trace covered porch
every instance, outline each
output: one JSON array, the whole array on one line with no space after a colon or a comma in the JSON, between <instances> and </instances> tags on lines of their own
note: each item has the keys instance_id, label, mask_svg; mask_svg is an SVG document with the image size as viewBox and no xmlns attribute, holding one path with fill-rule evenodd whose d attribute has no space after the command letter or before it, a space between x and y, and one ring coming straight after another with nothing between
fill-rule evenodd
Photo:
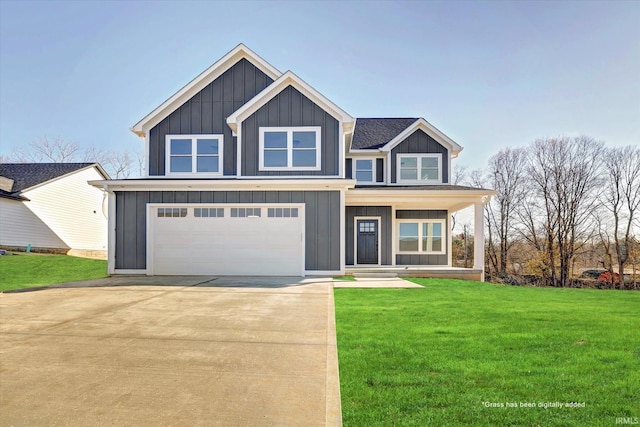
<instances>
[{"instance_id":1,"label":"covered porch","mask_svg":"<svg viewBox=\"0 0 640 427\"><path fill-rule=\"evenodd\" d=\"M363 277L372 276L385 277L420 277L451 278L484 281L484 206L495 192L490 190L453 185L435 185L431 186L381 186L359 187L347 190L345 199L346 211L346 255L345 274ZM455 268L452 259L452 243L451 216L460 210L473 206L474 263L472 268ZM376 229L377 234L367 248L366 233ZM409 228L423 230L408 238L403 231ZM373 252L373 256L363 257L359 255L364 251ZM407 242L413 245L413 249L407 249ZM403 226L408 222L412 223L410 227Z\"/></svg>"}]
</instances>

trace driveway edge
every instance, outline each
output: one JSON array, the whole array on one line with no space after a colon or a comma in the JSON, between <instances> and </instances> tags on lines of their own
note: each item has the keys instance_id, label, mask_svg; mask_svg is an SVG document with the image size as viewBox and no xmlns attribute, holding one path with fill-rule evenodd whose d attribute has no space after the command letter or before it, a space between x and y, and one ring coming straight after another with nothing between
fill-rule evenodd
<instances>
[{"instance_id":1,"label":"driveway edge","mask_svg":"<svg viewBox=\"0 0 640 427\"><path fill-rule=\"evenodd\" d=\"M326 397L326 425L341 427L342 423L341 403L339 373L339 369L337 347L337 337L335 315L334 293L332 284L328 285L328 311L327 316L328 320L327 329L327 358Z\"/></svg>"}]
</instances>

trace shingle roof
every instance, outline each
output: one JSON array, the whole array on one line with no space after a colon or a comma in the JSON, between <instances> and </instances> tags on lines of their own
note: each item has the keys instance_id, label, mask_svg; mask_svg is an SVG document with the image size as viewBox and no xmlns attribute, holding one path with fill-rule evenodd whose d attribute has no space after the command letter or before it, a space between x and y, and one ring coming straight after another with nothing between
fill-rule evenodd
<instances>
[{"instance_id":1,"label":"shingle roof","mask_svg":"<svg viewBox=\"0 0 640 427\"><path fill-rule=\"evenodd\" d=\"M95 163L2 163L0 166L0 176L8 178L14 181L11 193L4 192L14 197L18 196L18 193L37 185L84 168L95 165Z\"/></svg>"},{"instance_id":2,"label":"shingle roof","mask_svg":"<svg viewBox=\"0 0 640 427\"><path fill-rule=\"evenodd\" d=\"M351 145L351 149L375 149L380 148L393 139L417 120L417 118L357 118L353 134Z\"/></svg>"}]
</instances>

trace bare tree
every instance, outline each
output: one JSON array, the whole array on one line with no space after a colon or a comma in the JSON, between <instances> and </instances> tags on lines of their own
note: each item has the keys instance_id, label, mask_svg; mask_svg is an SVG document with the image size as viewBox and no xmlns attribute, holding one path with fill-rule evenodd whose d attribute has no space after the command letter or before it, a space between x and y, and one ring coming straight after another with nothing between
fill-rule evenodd
<instances>
[{"instance_id":1,"label":"bare tree","mask_svg":"<svg viewBox=\"0 0 640 427\"><path fill-rule=\"evenodd\" d=\"M457 185L461 185L466 181L467 177L467 166L461 165L454 165L452 172L452 184ZM455 229L457 221L457 212L451 215L451 228L452 232Z\"/></svg>"},{"instance_id":2,"label":"bare tree","mask_svg":"<svg viewBox=\"0 0 640 427\"><path fill-rule=\"evenodd\" d=\"M602 207L612 215L612 236L617 260L618 272L620 279L620 287L624 289L624 268L629 256L629 251L633 238L633 225L637 217L640 204L640 148L632 146L612 148L605 151L605 160L604 164L606 188L601 195Z\"/></svg>"},{"instance_id":3,"label":"bare tree","mask_svg":"<svg viewBox=\"0 0 640 427\"><path fill-rule=\"evenodd\" d=\"M490 273L495 274L498 270L498 259L496 255L495 233L494 224L491 220L489 204L485 204L483 210L486 238L484 251L486 263L485 264L489 270ZM486 173L480 169L475 169L469 174L469 178L473 186L480 188L488 187L488 179Z\"/></svg>"},{"instance_id":4,"label":"bare tree","mask_svg":"<svg viewBox=\"0 0 640 427\"><path fill-rule=\"evenodd\" d=\"M110 174L115 179L127 178L131 175L132 169L134 165L134 160L130 152L126 151L120 152L115 152L114 150L105 165L106 168L111 171Z\"/></svg>"},{"instance_id":5,"label":"bare tree","mask_svg":"<svg viewBox=\"0 0 640 427\"><path fill-rule=\"evenodd\" d=\"M146 167L146 160L145 153L141 151L137 151L139 152L136 152L137 172L136 177L140 177L144 176Z\"/></svg>"},{"instance_id":6,"label":"bare tree","mask_svg":"<svg viewBox=\"0 0 640 427\"><path fill-rule=\"evenodd\" d=\"M45 162L66 163L76 161L81 149L79 145L73 142L68 141L60 137L56 137L51 139L45 136L37 139L28 144L24 147L14 148L11 157L13 161L24 163L32 162L37 163Z\"/></svg>"},{"instance_id":7,"label":"bare tree","mask_svg":"<svg viewBox=\"0 0 640 427\"><path fill-rule=\"evenodd\" d=\"M605 269L606 269L611 273L613 273L613 267L614 263L613 258L613 253L614 249L612 243L612 239L608 231L612 228L610 223L600 211L594 211L593 216L595 220L597 233L602 249L604 252L604 261L600 261ZM612 288L614 283L614 275L610 273Z\"/></svg>"},{"instance_id":8,"label":"bare tree","mask_svg":"<svg viewBox=\"0 0 640 427\"><path fill-rule=\"evenodd\" d=\"M496 237L498 249L490 238L491 247L490 256L498 274L506 274L509 251L513 243L514 227L517 209L523 202L525 193L524 188L526 173L527 152L522 148L506 148L501 150L489 159L489 177L490 187L498 192L486 207L486 211L489 228Z\"/></svg>"},{"instance_id":9,"label":"bare tree","mask_svg":"<svg viewBox=\"0 0 640 427\"><path fill-rule=\"evenodd\" d=\"M111 177L117 179L128 178L133 174L142 177L144 165L144 155L140 153L134 153L128 150L119 151L113 150L104 150L96 146L92 146L82 149L78 144L70 142L60 137L53 139L43 137L35 140L23 147L14 148L10 156L0 156L0 162L37 163L47 162L64 163L80 161L100 164Z\"/></svg>"},{"instance_id":10,"label":"bare tree","mask_svg":"<svg viewBox=\"0 0 640 427\"><path fill-rule=\"evenodd\" d=\"M532 189L542 205L542 226L545 236L544 247L550 275L550 284L554 286L569 286L571 262L581 242L587 241L588 233L594 229L589 226L590 214L596 204L599 181L598 173L603 151L603 144L587 136L538 139L531 146L527 173L531 177ZM535 236L541 226L534 227L535 220L531 210L529 215L531 230ZM559 271L555 272L558 265Z\"/></svg>"}]
</instances>

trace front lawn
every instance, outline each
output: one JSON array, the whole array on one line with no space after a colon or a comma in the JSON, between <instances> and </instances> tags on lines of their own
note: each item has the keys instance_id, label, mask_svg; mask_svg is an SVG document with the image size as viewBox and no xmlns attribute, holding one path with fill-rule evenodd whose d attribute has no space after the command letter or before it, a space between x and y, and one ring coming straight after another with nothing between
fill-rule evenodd
<instances>
[{"instance_id":1,"label":"front lawn","mask_svg":"<svg viewBox=\"0 0 640 427\"><path fill-rule=\"evenodd\" d=\"M0 291L73 281L95 279L107 276L107 261L90 259L59 255L20 254L0 256Z\"/></svg>"},{"instance_id":2,"label":"front lawn","mask_svg":"<svg viewBox=\"0 0 640 427\"><path fill-rule=\"evenodd\" d=\"M615 425L617 418L640 417L640 293L616 291L515 287L467 281L436 279L415 279L425 289L335 289L336 317L343 418L345 426L428 426L484 426Z\"/></svg>"}]
</instances>

